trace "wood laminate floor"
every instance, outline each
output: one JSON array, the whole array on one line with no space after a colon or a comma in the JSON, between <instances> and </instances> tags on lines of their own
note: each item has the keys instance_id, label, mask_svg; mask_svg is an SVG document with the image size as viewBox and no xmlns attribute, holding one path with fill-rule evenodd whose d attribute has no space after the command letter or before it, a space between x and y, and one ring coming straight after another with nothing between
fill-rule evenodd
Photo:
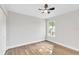
<instances>
[{"instance_id":1,"label":"wood laminate floor","mask_svg":"<svg viewBox=\"0 0 79 59\"><path fill-rule=\"evenodd\" d=\"M26 45L22 46L9 49L6 51L5 55L79 55L79 52L65 47L52 42L46 40L44 41L43 41L36 43Z\"/></svg>"}]
</instances>

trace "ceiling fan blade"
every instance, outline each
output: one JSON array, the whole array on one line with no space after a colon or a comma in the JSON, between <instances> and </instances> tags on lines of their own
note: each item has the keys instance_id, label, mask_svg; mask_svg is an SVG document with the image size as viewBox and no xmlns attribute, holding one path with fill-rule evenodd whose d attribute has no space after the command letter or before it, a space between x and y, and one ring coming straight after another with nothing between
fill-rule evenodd
<instances>
[{"instance_id":1,"label":"ceiling fan blade","mask_svg":"<svg viewBox=\"0 0 79 59\"><path fill-rule=\"evenodd\" d=\"M53 8L49 8L48 10L55 10L54 6Z\"/></svg>"},{"instance_id":2,"label":"ceiling fan blade","mask_svg":"<svg viewBox=\"0 0 79 59\"><path fill-rule=\"evenodd\" d=\"M48 8L48 4L46 4L45 3L44 8Z\"/></svg>"},{"instance_id":3,"label":"ceiling fan blade","mask_svg":"<svg viewBox=\"0 0 79 59\"><path fill-rule=\"evenodd\" d=\"M38 10L43 10L39 8Z\"/></svg>"}]
</instances>

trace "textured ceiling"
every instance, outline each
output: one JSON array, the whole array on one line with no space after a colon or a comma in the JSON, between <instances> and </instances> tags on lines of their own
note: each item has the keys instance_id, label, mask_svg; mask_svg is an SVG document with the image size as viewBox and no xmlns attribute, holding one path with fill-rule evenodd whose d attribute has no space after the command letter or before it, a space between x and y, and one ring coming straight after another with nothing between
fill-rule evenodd
<instances>
[{"instance_id":1,"label":"textured ceiling","mask_svg":"<svg viewBox=\"0 0 79 59\"><path fill-rule=\"evenodd\" d=\"M52 10L50 14L42 14L41 11L37 10L40 8L43 8L44 5L42 4L8 4L6 5L7 9L7 10L11 11L22 14L27 15L28 15L41 18L49 18L55 16L61 15L65 13L66 13L77 10L79 9L79 4L49 4L49 7L55 7L55 10L53 12Z\"/></svg>"}]
</instances>

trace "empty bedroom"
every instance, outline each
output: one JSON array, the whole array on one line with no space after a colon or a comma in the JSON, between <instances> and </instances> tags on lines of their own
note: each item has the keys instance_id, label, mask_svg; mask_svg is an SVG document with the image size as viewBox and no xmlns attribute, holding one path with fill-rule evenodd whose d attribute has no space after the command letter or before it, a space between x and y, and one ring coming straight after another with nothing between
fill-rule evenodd
<instances>
[{"instance_id":1,"label":"empty bedroom","mask_svg":"<svg viewBox=\"0 0 79 59\"><path fill-rule=\"evenodd\" d=\"M3 55L79 55L79 4L0 4L0 54Z\"/></svg>"}]
</instances>

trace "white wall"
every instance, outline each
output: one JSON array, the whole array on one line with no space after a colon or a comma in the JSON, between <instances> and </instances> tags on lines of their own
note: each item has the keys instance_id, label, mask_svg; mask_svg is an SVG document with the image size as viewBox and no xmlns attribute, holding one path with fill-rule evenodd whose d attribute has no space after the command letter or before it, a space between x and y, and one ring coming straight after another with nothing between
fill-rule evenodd
<instances>
[{"instance_id":1,"label":"white wall","mask_svg":"<svg viewBox=\"0 0 79 59\"><path fill-rule=\"evenodd\" d=\"M0 4L0 6L6 16L7 16L8 12L7 11L6 4Z\"/></svg>"},{"instance_id":2,"label":"white wall","mask_svg":"<svg viewBox=\"0 0 79 59\"><path fill-rule=\"evenodd\" d=\"M63 15L55 17L56 18L52 18L50 19L55 19L56 21L56 38L55 39L51 38L53 39L49 39L47 40L52 41L58 43L67 47L72 48L79 51L79 10L75 11L72 12L68 13L67 13Z\"/></svg>"},{"instance_id":3,"label":"white wall","mask_svg":"<svg viewBox=\"0 0 79 59\"><path fill-rule=\"evenodd\" d=\"M1 7L0 5L0 55L3 55L5 53L6 47L6 17L5 13Z\"/></svg>"},{"instance_id":4,"label":"white wall","mask_svg":"<svg viewBox=\"0 0 79 59\"><path fill-rule=\"evenodd\" d=\"M31 42L35 42L40 41L45 39L45 21L42 19L37 18L35 17L24 15L19 14L14 12L10 12L10 10L8 15L7 22L7 48L10 48L22 45L27 44Z\"/></svg>"}]
</instances>

